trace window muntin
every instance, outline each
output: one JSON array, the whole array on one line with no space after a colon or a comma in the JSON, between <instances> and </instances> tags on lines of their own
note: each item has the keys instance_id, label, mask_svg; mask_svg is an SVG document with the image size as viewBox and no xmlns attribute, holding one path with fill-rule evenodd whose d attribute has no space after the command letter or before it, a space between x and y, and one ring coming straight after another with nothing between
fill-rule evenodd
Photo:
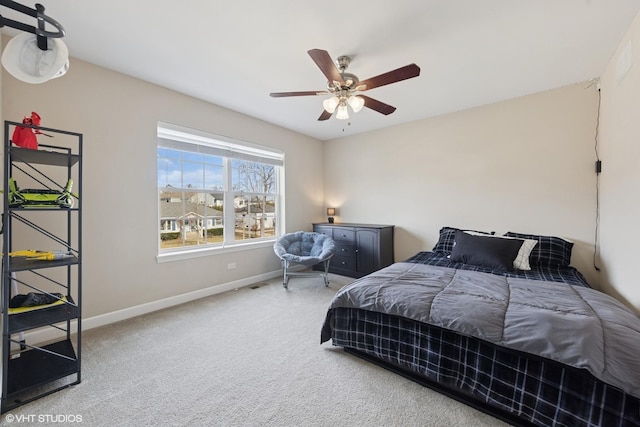
<instances>
[{"instance_id":1,"label":"window muntin","mask_svg":"<svg viewBox=\"0 0 640 427\"><path fill-rule=\"evenodd\" d=\"M203 140L201 132L190 141L188 131L177 131L173 125L168 129L158 126L157 168L159 203L159 253L167 253L239 245L262 240L272 240L277 237L279 228L277 220L281 197L279 193L283 163L282 154L253 146L208 138Z\"/></svg>"}]
</instances>

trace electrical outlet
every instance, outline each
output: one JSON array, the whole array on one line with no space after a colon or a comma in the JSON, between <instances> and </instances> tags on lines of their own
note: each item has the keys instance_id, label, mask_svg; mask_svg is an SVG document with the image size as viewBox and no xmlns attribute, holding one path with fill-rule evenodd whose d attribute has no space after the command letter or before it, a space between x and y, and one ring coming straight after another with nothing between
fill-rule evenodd
<instances>
[{"instance_id":1,"label":"electrical outlet","mask_svg":"<svg viewBox=\"0 0 640 427\"><path fill-rule=\"evenodd\" d=\"M236 267L236 263L228 263L227 267L229 270L237 268Z\"/></svg>"}]
</instances>

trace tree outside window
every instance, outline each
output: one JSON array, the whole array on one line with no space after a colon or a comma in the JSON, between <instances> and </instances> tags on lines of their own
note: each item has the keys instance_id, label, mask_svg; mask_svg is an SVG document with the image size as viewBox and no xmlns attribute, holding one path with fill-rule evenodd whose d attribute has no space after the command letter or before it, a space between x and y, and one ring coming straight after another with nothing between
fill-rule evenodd
<instances>
[{"instance_id":1,"label":"tree outside window","mask_svg":"<svg viewBox=\"0 0 640 427\"><path fill-rule=\"evenodd\" d=\"M262 237L274 237L276 225L275 217L276 207L276 167L272 165L241 160L232 160L232 187L234 194L234 200L239 201L236 210L236 224L241 224L241 230L236 230L236 239L248 239Z\"/></svg>"}]
</instances>

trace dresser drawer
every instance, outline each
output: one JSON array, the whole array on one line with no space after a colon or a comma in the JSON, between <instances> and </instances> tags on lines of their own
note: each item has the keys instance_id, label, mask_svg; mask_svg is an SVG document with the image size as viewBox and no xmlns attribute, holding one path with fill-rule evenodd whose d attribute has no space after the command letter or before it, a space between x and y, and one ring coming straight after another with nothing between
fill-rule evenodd
<instances>
[{"instance_id":1,"label":"dresser drawer","mask_svg":"<svg viewBox=\"0 0 640 427\"><path fill-rule=\"evenodd\" d=\"M353 257L347 257L338 255L334 255L331 259L330 264L330 268L333 269L347 270L356 271L356 259Z\"/></svg>"},{"instance_id":2,"label":"dresser drawer","mask_svg":"<svg viewBox=\"0 0 640 427\"><path fill-rule=\"evenodd\" d=\"M355 257L356 253L355 245L342 243L338 240L335 244L335 255L338 256L351 257Z\"/></svg>"},{"instance_id":3,"label":"dresser drawer","mask_svg":"<svg viewBox=\"0 0 640 427\"><path fill-rule=\"evenodd\" d=\"M333 239L338 242L344 242L355 243L355 230L351 229L337 227L333 229Z\"/></svg>"},{"instance_id":4,"label":"dresser drawer","mask_svg":"<svg viewBox=\"0 0 640 427\"><path fill-rule=\"evenodd\" d=\"M324 234L332 238L333 238L333 228L331 227L314 226L314 232L321 233L319 234Z\"/></svg>"}]
</instances>

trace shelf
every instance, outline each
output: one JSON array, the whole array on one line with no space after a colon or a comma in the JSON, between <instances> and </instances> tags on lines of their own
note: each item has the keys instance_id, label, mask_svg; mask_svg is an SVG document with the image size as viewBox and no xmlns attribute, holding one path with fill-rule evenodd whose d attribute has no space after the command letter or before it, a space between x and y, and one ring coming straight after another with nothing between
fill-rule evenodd
<instances>
[{"instance_id":1,"label":"shelf","mask_svg":"<svg viewBox=\"0 0 640 427\"><path fill-rule=\"evenodd\" d=\"M2 413L81 382L81 311L82 289L81 259L82 247L81 195L82 191L82 134L49 128L38 128L48 133L63 135L59 145L40 144L36 150L14 146L10 139L10 127L22 124L5 120L4 145L3 243L1 286L2 290L2 351L0 376L2 387L0 409ZM74 207L69 208L52 205L38 206L9 206L10 179L17 178L47 190L58 185L64 178L66 184L71 178L77 183L77 194ZM9 308L11 297L31 290L46 293L60 292L66 299L51 304L13 309ZM21 253L19 249L29 248L32 244L50 246L50 251L63 251L74 256L50 262L21 256L9 256ZM54 342L43 343L39 333L55 332L59 338ZM19 337L22 351L16 352ZM58 194L43 190L43 194ZM13 286L14 282L18 287L17 291Z\"/></svg>"},{"instance_id":2,"label":"shelf","mask_svg":"<svg viewBox=\"0 0 640 427\"><path fill-rule=\"evenodd\" d=\"M74 256L73 257L60 260L51 261L35 260L30 260L23 257L10 257L8 265L8 271L13 272L32 270L56 267L75 265L79 264L79 259Z\"/></svg>"},{"instance_id":3,"label":"shelf","mask_svg":"<svg viewBox=\"0 0 640 427\"><path fill-rule=\"evenodd\" d=\"M11 212L18 212L22 213L27 212L34 212L51 211L60 212L79 211L79 208L71 207L72 208L54 206L48 207L27 207L21 206L23 207L8 207L7 210Z\"/></svg>"},{"instance_id":4,"label":"shelf","mask_svg":"<svg viewBox=\"0 0 640 427\"><path fill-rule=\"evenodd\" d=\"M75 304L72 298L68 295L67 299L68 303L59 304L44 308L40 308L19 313L11 314L8 317L8 324L9 334L13 334L18 332L36 328L69 320L76 319L80 316L80 309Z\"/></svg>"},{"instance_id":5,"label":"shelf","mask_svg":"<svg viewBox=\"0 0 640 427\"><path fill-rule=\"evenodd\" d=\"M64 340L41 347L42 349L60 354L72 358L72 360L42 351L35 349L29 350L21 353L19 357L10 360L8 364L9 368L7 374L7 388L8 400L12 394L19 393L30 389L73 374L78 373L78 363L73 346L70 340Z\"/></svg>"},{"instance_id":6,"label":"shelf","mask_svg":"<svg viewBox=\"0 0 640 427\"><path fill-rule=\"evenodd\" d=\"M39 164L70 167L77 163L80 159L79 155L40 149L36 150L16 147L11 147L10 151L13 162Z\"/></svg>"}]
</instances>

